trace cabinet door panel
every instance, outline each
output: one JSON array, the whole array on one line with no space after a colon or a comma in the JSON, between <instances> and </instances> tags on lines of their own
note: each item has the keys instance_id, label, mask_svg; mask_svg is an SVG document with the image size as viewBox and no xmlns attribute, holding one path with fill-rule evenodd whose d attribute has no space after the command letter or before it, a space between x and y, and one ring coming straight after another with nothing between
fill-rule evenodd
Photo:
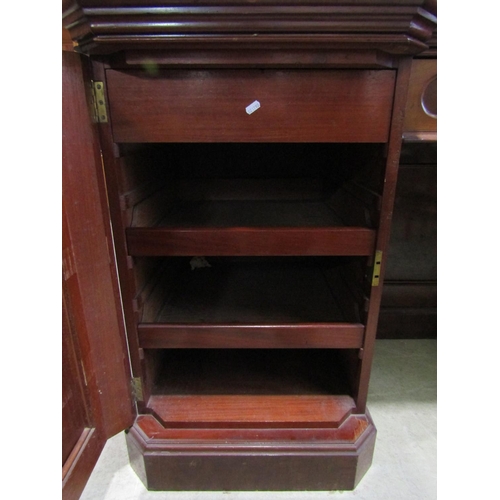
<instances>
[{"instance_id":1,"label":"cabinet door panel","mask_svg":"<svg viewBox=\"0 0 500 500\"><path fill-rule=\"evenodd\" d=\"M71 453L88 426L89 422L87 411L87 403L83 387L82 386L83 379L78 359L78 354L74 345L72 328L68 310L65 299L63 302L62 333L62 417L63 424L62 447L62 466L67 461Z\"/></svg>"},{"instance_id":2,"label":"cabinet door panel","mask_svg":"<svg viewBox=\"0 0 500 500\"><path fill-rule=\"evenodd\" d=\"M63 163L62 167L63 215L62 239L63 245L63 288L64 294L63 347L63 498L67 500L79 497L97 460L107 438L132 424L134 415L129 385L130 371L121 321L121 308L117 293L117 278L107 241L111 241L109 217L99 178L102 172L97 136L91 125L86 100L83 74L80 56L74 53L63 52Z\"/></svg>"}]
</instances>

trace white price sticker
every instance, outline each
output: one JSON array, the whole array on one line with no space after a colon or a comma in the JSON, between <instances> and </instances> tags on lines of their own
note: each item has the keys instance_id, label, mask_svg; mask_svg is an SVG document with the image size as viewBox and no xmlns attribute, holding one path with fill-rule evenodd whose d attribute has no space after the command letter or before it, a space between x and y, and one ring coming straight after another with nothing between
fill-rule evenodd
<instances>
[{"instance_id":1,"label":"white price sticker","mask_svg":"<svg viewBox=\"0 0 500 500\"><path fill-rule=\"evenodd\" d=\"M252 114L253 113L258 109L261 107L260 102L256 100L257 101L255 101L246 107L246 111L248 115Z\"/></svg>"}]
</instances>

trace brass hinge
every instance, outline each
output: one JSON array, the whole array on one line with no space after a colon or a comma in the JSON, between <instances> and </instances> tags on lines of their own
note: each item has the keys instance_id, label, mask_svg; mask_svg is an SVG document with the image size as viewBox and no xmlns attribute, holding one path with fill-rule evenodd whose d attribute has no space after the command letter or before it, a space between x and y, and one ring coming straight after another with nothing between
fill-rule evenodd
<instances>
[{"instance_id":1,"label":"brass hinge","mask_svg":"<svg viewBox=\"0 0 500 500\"><path fill-rule=\"evenodd\" d=\"M91 84L93 115L93 123L107 123L108 120L103 82L99 81L92 81Z\"/></svg>"},{"instance_id":2,"label":"brass hinge","mask_svg":"<svg viewBox=\"0 0 500 500\"><path fill-rule=\"evenodd\" d=\"M375 258L373 270L372 285L374 287L379 285L381 266L383 252L379 250L377 250L375 254Z\"/></svg>"},{"instance_id":3,"label":"brass hinge","mask_svg":"<svg viewBox=\"0 0 500 500\"><path fill-rule=\"evenodd\" d=\"M132 394L136 401L142 401L144 400L143 391L142 381L140 377L133 377L131 381Z\"/></svg>"}]
</instances>

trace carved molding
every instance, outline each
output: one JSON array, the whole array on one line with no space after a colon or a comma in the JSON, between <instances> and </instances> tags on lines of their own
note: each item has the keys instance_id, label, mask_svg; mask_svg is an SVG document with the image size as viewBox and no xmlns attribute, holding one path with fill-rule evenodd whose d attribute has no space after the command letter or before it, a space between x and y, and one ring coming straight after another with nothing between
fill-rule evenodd
<instances>
[{"instance_id":1,"label":"carved molding","mask_svg":"<svg viewBox=\"0 0 500 500\"><path fill-rule=\"evenodd\" d=\"M430 49L428 43L436 29L436 1L412 0L359 1L317 0L310 2L295 0L235 0L229 3L224 0L178 0L174 2L143 0L71 0L63 2L63 26L68 29L80 52L88 54L113 53L121 50L158 49L184 50L201 49L261 49L266 50L297 49L360 50L374 49L391 54L416 54Z\"/></svg>"}]
</instances>

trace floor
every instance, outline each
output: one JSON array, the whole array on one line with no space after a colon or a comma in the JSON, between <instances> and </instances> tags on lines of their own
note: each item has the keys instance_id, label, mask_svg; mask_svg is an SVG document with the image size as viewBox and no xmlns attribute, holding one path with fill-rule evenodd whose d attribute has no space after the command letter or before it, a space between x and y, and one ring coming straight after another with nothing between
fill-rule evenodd
<instances>
[{"instance_id":1,"label":"floor","mask_svg":"<svg viewBox=\"0 0 500 500\"><path fill-rule=\"evenodd\" d=\"M361 500L413 500L431 500L437 498L436 457L436 395L436 340L377 340L369 397L369 409L378 431L374 457L372 466L355 490L351 492L148 492L129 466L124 434L119 434L108 441L83 493L81 500L161 500L318 500L339 497L344 499L355 498Z\"/></svg>"}]
</instances>

